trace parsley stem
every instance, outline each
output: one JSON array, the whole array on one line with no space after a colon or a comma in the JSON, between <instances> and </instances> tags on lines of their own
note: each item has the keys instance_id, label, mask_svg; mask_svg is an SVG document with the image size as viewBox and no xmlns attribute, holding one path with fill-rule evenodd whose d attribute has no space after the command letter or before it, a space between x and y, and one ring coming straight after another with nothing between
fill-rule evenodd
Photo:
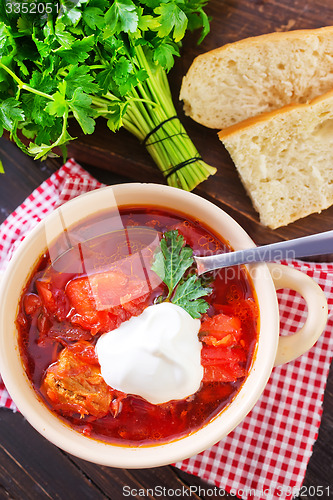
<instances>
[{"instance_id":1,"label":"parsley stem","mask_svg":"<svg viewBox=\"0 0 333 500\"><path fill-rule=\"evenodd\" d=\"M53 96L50 95L33 88L25 84L24 83L21 87L22 89L30 92L45 98L50 100L54 100Z\"/></svg>"},{"instance_id":2,"label":"parsley stem","mask_svg":"<svg viewBox=\"0 0 333 500\"><path fill-rule=\"evenodd\" d=\"M96 64L98 65L92 65L90 66L90 70L103 69L104 69L107 67L103 64L98 64L100 65Z\"/></svg>"},{"instance_id":3,"label":"parsley stem","mask_svg":"<svg viewBox=\"0 0 333 500\"><path fill-rule=\"evenodd\" d=\"M0 62L0 67L6 71L15 80L18 85L19 89L22 89L43 97L44 97L50 100L54 100L53 96L50 95L33 88L23 82L20 79L15 73L10 70L7 66Z\"/></svg>"},{"instance_id":4,"label":"parsley stem","mask_svg":"<svg viewBox=\"0 0 333 500\"><path fill-rule=\"evenodd\" d=\"M0 67L6 71L7 73L11 75L14 80L18 83L21 88L23 87L21 86L25 84L19 79L15 73L10 70L7 66L0 62Z\"/></svg>"},{"instance_id":5,"label":"parsley stem","mask_svg":"<svg viewBox=\"0 0 333 500\"><path fill-rule=\"evenodd\" d=\"M147 150L166 178L168 183L175 187L180 187L190 191L210 175L215 173L216 169L208 165L200 158L199 154L180 121L173 118L177 115L174 107L166 73L160 66L152 66L147 59L143 48L139 45L134 47L138 67L144 68L149 77L143 82L138 84L131 94L133 98L129 103L124 118L128 118L128 123L124 120L125 128L142 140L163 121L164 125L153 134L146 145ZM184 167L176 168L184 163ZM149 101L154 101L153 107ZM186 160L192 163L186 164Z\"/></svg>"}]
</instances>

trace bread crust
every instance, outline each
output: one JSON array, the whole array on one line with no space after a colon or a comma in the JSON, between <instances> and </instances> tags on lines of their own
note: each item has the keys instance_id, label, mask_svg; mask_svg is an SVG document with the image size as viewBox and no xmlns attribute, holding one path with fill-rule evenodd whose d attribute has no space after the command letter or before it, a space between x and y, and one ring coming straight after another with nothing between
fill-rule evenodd
<instances>
[{"instance_id":1,"label":"bread crust","mask_svg":"<svg viewBox=\"0 0 333 500\"><path fill-rule=\"evenodd\" d=\"M285 115L294 111L299 111L303 110L305 112L310 108L317 104L333 97L333 88L332 90L311 100L310 102L301 104L290 104L276 110L264 113L244 120L236 124L226 128L218 132L218 136L221 141L230 137L235 134L237 134L241 131L254 127L261 123L269 122L269 121L274 119L280 115Z\"/></svg>"},{"instance_id":2,"label":"bread crust","mask_svg":"<svg viewBox=\"0 0 333 500\"><path fill-rule=\"evenodd\" d=\"M192 64L196 61L209 56L219 54L225 51L229 50L230 47L234 47L238 48L244 46L248 46L261 44L268 42L276 42L282 40L293 40L297 38L305 38L311 35L317 35L329 33L333 35L333 26L326 26L321 28L311 29L305 29L295 30L284 32L273 32L256 36L245 38L234 42L228 43L220 47L211 50L203 54L200 54L194 59Z\"/></svg>"}]
</instances>

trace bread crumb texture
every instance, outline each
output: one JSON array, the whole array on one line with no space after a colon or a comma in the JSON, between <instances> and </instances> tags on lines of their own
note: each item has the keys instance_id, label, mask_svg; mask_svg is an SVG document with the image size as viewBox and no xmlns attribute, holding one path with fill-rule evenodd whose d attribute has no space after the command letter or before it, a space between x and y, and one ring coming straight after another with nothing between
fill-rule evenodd
<instances>
[{"instance_id":1,"label":"bread crumb texture","mask_svg":"<svg viewBox=\"0 0 333 500\"><path fill-rule=\"evenodd\" d=\"M254 207L259 213L261 222L274 229L316 212L320 212L333 204L333 90L308 104L291 106L241 124L219 133L219 137L227 149L238 170L241 179L253 202Z\"/></svg>"},{"instance_id":2,"label":"bread crumb texture","mask_svg":"<svg viewBox=\"0 0 333 500\"><path fill-rule=\"evenodd\" d=\"M182 83L180 97L184 102L185 113L201 124L211 128L223 129L250 117L296 103L305 103L333 88L333 26L312 30L299 30L283 33L279 32L246 39L227 45L201 55L194 60Z\"/></svg>"}]
</instances>

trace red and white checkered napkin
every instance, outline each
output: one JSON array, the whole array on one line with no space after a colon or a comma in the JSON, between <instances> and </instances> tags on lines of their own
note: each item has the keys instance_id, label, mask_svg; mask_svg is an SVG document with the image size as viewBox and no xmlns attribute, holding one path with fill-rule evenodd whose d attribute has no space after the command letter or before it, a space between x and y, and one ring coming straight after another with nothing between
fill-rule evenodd
<instances>
[{"instance_id":1,"label":"red and white checkered napkin","mask_svg":"<svg viewBox=\"0 0 333 500\"><path fill-rule=\"evenodd\" d=\"M235 494L243 499L268 500L289 499L301 485L317 434L321 419L323 395L333 350L332 326L333 322L333 264L316 264L291 261L289 265L301 270L316 280L325 292L329 302L330 316L325 332L310 351L293 362L274 369L264 392L252 411L238 427L223 440L201 454L176 464L182 470L195 474L213 484ZM56 207L79 194L98 188L102 185L71 159L30 195L20 207L8 217L0 227L0 271L4 269L14 249L34 225ZM281 318L281 328L284 333L294 333L306 318L306 308L303 300L295 292L284 290L278 292ZM2 382L0 388L0 406L16 409L10 398Z\"/></svg>"},{"instance_id":2,"label":"red and white checkered napkin","mask_svg":"<svg viewBox=\"0 0 333 500\"><path fill-rule=\"evenodd\" d=\"M263 500L278 500L291 499L301 487L321 421L323 396L333 352L333 264L316 264L290 260L287 264L306 273L322 287L328 300L329 308L329 318L325 331L312 349L294 361L275 368L263 393L253 409L238 427L225 438L204 452L187 460L176 464L180 469L194 474L244 499ZM278 294L280 310L280 327L283 334L295 333L306 318L306 308L304 300L294 291L282 290Z\"/></svg>"}]
</instances>

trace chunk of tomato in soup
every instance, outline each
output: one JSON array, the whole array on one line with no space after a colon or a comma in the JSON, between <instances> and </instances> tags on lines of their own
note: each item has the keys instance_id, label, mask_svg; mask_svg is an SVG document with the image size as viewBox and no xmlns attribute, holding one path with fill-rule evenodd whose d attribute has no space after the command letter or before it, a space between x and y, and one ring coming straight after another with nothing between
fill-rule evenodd
<instances>
[{"instance_id":1,"label":"chunk of tomato in soup","mask_svg":"<svg viewBox=\"0 0 333 500\"><path fill-rule=\"evenodd\" d=\"M203 344L201 355L201 361L204 368L204 373L203 382L232 382L246 375L246 369L245 364L247 357L244 349L239 342L242 334L241 320L235 316L229 316L222 313L211 317L207 317L202 321L199 336Z\"/></svg>"},{"instance_id":2,"label":"chunk of tomato in soup","mask_svg":"<svg viewBox=\"0 0 333 500\"><path fill-rule=\"evenodd\" d=\"M201 355L201 362L204 368L203 382L233 382L240 378L245 376L247 371L245 363L247 359L245 350L240 345L230 346L219 346L217 347L203 344Z\"/></svg>"},{"instance_id":3,"label":"chunk of tomato in soup","mask_svg":"<svg viewBox=\"0 0 333 500\"><path fill-rule=\"evenodd\" d=\"M68 297L72 306L71 323L82 327L82 328L90 330L93 335L97 333L114 329L116 326L116 319L106 311L98 311L92 293L90 282L90 278L86 277L73 279L66 285L66 294Z\"/></svg>"},{"instance_id":4,"label":"chunk of tomato in soup","mask_svg":"<svg viewBox=\"0 0 333 500\"><path fill-rule=\"evenodd\" d=\"M202 321L200 331L200 340L207 344L216 346L223 345L231 345L238 341L241 335L241 322L239 318L235 316L229 316L222 313L211 317L207 317Z\"/></svg>"},{"instance_id":5,"label":"chunk of tomato in soup","mask_svg":"<svg viewBox=\"0 0 333 500\"><path fill-rule=\"evenodd\" d=\"M36 280L36 286L39 297L40 297L45 308L50 315L53 316L60 322L65 320L70 308L68 301L63 289L56 287L49 279L44 281L42 280Z\"/></svg>"},{"instance_id":6,"label":"chunk of tomato in soup","mask_svg":"<svg viewBox=\"0 0 333 500\"><path fill-rule=\"evenodd\" d=\"M146 300L149 295L149 291L145 282L140 280L135 277L129 277L119 271L109 271L71 280L66 287L66 293L74 310L74 314L71 317L71 322L85 328L89 329L93 335L99 332L103 333L117 328L120 324L131 316L140 314L146 306Z\"/></svg>"}]
</instances>

